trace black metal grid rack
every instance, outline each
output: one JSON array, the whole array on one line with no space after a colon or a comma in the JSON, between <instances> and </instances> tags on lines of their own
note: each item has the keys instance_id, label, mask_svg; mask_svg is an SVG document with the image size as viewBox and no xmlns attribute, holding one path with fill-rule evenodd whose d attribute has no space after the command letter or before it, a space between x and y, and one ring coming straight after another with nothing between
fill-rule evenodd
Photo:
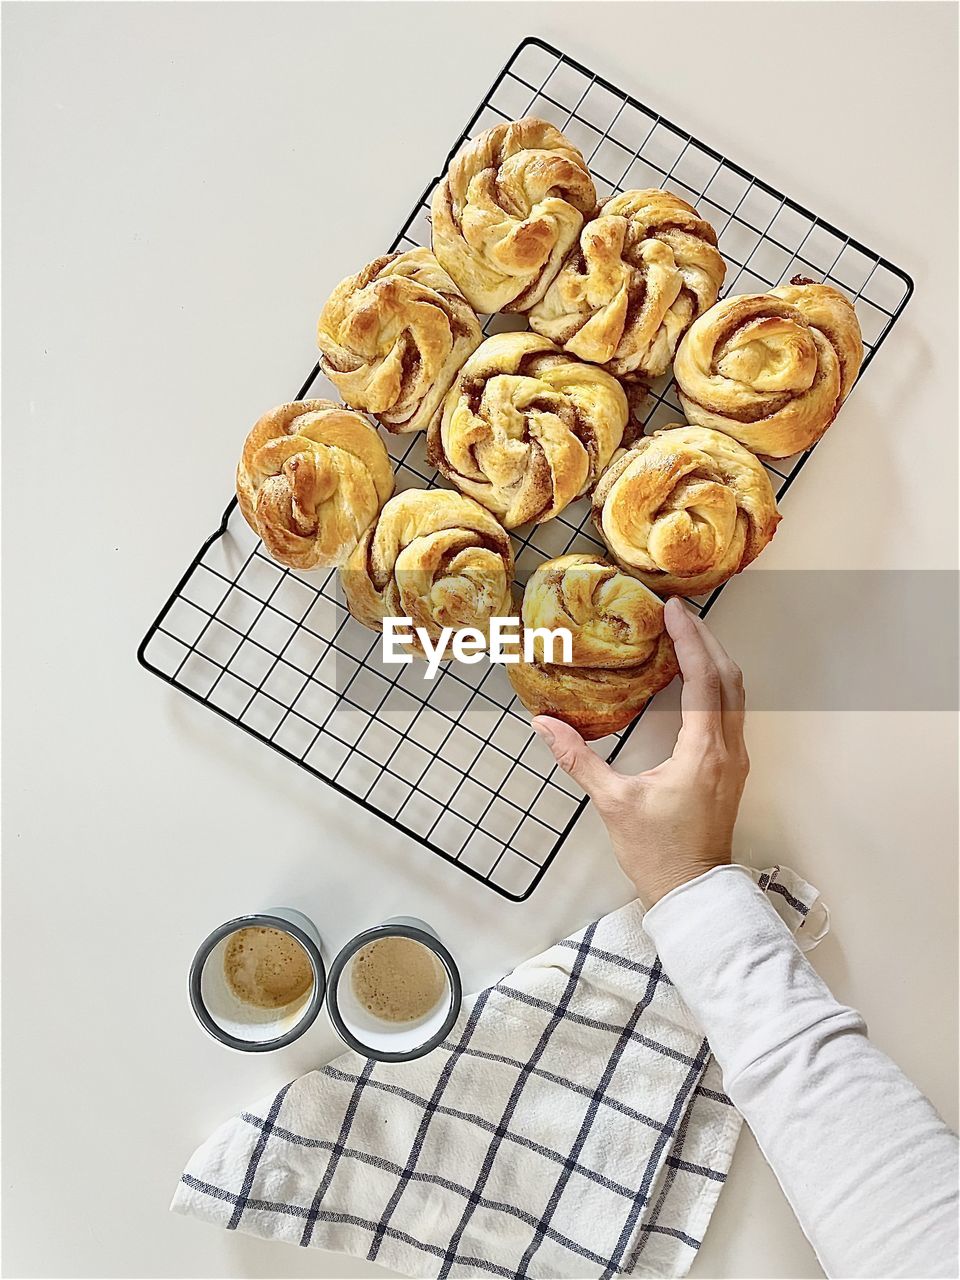
<instances>
[{"instance_id":1,"label":"black metal grid rack","mask_svg":"<svg viewBox=\"0 0 960 1280\"><path fill-rule=\"evenodd\" d=\"M233 498L214 533L204 542L144 638L137 656L143 666L502 894L519 902L535 889L586 803L532 731L501 666L448 663L432 684L424 680L421 665L384 666L378 636L356 624L343 607L335 573L302 575L274 564L246 525ZM798 274L833 283L854 300L865 340L864 371L912 295L913 282L902 270L733 163L615 86L537 38L528 38L518 47L448 154L445 166L466 139L501 121L535 114L558 125L587 158L601 198L630 188L663 187L692 202L716 230L728 269L724 292L762 292ZM590 531L588 502L580 500L548 524L515 533L519 582L545 558L599 545ZM399 489L434 485L438 478L426 462L422 435L389 437ZM668 374L656 385L643 410L646 430L684 418ZM390 249L429 245L428 210L435 177L406 221ZM777 496L781 498L811 454L767 463ZM315 366L296 395L338 396ZM612 760L632 728L595 745ZM518 317L495 317L484 327L517 327ZM692 604L705 615L722 589Z\"/></svg>"}]
</instances>

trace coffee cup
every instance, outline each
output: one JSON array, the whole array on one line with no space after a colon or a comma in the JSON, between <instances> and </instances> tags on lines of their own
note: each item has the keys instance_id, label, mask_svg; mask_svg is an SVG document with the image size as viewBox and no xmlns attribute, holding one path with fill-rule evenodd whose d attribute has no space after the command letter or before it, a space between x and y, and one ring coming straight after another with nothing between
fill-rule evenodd
<instances>
[{"instance_id":1,"label":"coffee cup","mask_svg":"<svg viewBox=\"0 0 960 1280\"><path fill-rule=\"evenodd\" d=\"M386 1062L408 1061L429 1053L447 1037L459 1014L462 1000L461 980L455 961L430 925L414 917L394 917L355 936L338 953L331 966L327 990L327 1009L334 1028L347 1045L364 1056Z\"/></svg>"},{"instance_id":2,"label":"coffee cup","mask_svg":"<svg viewBox=\"0 0 960 1280\"><path fill-rule=\"evenodd\" d=\"M274 908L229 920L210 933L196 953L189 972L189 997L195 1015L208 1034L233 1049L245 1052L267 1052L291 1044L313 1024L323 1004L326 990L326 977L318 930L304 914L291 908Z\"/></svg>"}]
</instances>

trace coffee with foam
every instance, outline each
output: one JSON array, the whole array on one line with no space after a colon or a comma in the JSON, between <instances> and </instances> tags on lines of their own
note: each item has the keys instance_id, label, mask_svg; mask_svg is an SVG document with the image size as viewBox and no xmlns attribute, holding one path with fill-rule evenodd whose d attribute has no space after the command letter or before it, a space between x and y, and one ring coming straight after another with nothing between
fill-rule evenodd
<instances>
[{"instance_id":1,"label":"coffee with foam","mask_svg":"<svg viewBox=\"0 0 960 1280\"><path fill-rule=\"evenodd\" d=\"M410 1023L424 1018L436 1008L447 992L447 978L443 965L430 948L410 938L395 936L378 939L362 948L354 958L351 969L351 986L357 1001L373 1016L392 1023Z\"/></svg>"},{"instance_id":2,"label":"coffee with foam","mask_svg":"<svg viewBox=\"0 0 960 1280\"><path fill-rule=\"evenodd\" d=\"M289 934L270 927L256 926L242 928L229 937L223 956L224 977L232 993L244 1003L265 1009L280 1009L304 997L313 985L314 976L309 957L298 941Z\"/></svg>"}]
</instances>

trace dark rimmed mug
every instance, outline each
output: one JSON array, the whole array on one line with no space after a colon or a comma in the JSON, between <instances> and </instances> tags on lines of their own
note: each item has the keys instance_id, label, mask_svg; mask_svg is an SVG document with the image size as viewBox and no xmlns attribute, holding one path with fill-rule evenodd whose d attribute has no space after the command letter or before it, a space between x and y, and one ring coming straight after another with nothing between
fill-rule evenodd
<instances>
[{"instance_id":1,"label":"dark rimmed mug","mask_svg":"<svg viewBox=\"0 0 960 1280\"><path fill-rule=\"evenodd\" d=\"M326 974L321 952L321 939L316 927L304 914L291 908L272 908L266 911L241 916L222 924L204 939L193 960L189 975L189 997L195 1016L207 1032L224 1045L243 1052L267 1052L290 1045L313 1024L323 1004L326 991ZM313 985L301 998L279 1009L260 1008L239 1000L229 988L224 973L224 953L229 937L242 928L263 927L275 929L294 938L306 952L313 972Z\"/></svg>"},{"instance_id":2,"label":"dark rimmed mug","mask_svg":"<svg viewBox=\"0 0 960 1280\"><path fill-rule=\"evenodd\" d=\"M456 1022L462 1004L462 985L457 965L432 928L422 920L410 917L394 917L379 925L359 933L342 948L332 963L328 983L328 1013L337 1033L348 1046L364 1056L385 1062L401 1062L416 1059L432 1051L446 1038ZM352 991L351 962L360 950L371 943L390 937L408 938L429 948L441 963L446 977L446 993L430 1012L415 1022L394 1023L378 1018L361 1005Z\"/></svg>"}]
</instances>

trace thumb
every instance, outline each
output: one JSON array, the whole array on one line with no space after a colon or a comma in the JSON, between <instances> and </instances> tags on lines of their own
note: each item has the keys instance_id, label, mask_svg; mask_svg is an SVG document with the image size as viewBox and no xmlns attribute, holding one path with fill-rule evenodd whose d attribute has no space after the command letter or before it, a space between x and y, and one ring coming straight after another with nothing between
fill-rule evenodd
<instances>
[{"instance_id":1,"label":"thumb","mask_svg":"<svg viewBox=\"0 0 960 1280\"><path fill-rule=\"evenodd\" d=\"M580 785L589 796L596 800L608 783L614 772L607 763L600 759L573 727L558 719L546 716L536 716L532 721L532 727L548 746L559 766Z\"/></svg>"}]
</instances>

